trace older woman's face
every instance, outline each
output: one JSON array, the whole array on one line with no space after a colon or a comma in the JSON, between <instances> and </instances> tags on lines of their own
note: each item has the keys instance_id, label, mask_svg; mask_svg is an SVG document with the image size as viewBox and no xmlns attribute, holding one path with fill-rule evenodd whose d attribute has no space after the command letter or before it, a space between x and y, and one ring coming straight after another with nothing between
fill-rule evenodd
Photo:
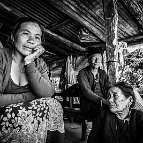
<instances>
[{"instance_id":1,"label":"older woman's face","mask_svg":"<svg viewBox=\"0 0 143 143\"><path fill-rule=\"evenodd\" d=\"M32 53L32 51L36 46L41 45L41 39L42 33L41 29L37 23L29 22L24 22L26 23L22 23L19 30L17 32L14 38L14 44L18 52L19 51L22 55L26 56Z\"/></svg>"},{"instance_id":2,"label":"older woman's face","mask_svg":"<svg viewBox=\"0 0 143 143\"><path fill-rule=\"evenodd\" d=\"M102 55L100 54L94 54L90 56L89 59L89 63L91 67L96 68L98 69L102 63Z\"/></svg>"},{"instance_id":3,"label":"older woman's face","mask_svg":"<svg viewBox=\"0 0 143 143\"><path fill-rule=\"evenodd\" d=\"M122 92L122 90L118 87L114 87L110 88L108 95L109 107L111 112L116 113L118 113L122 111L127 108L128 108L129 102L130 104L130 99L131 97L126 98Z\"/></svg>"}]
</instances>

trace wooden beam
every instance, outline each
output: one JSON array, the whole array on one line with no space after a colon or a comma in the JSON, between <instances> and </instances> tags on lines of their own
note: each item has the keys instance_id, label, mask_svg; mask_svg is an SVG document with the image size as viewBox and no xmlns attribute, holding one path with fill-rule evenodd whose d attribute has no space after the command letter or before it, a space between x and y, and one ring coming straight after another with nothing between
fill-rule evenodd
<instances>
[{"instance_id":1,"label":"wooden beam","mask_svg":"<svg viewBox=\"0 0 143 143\"><path fill-rule=\"evenodd\" d=\"M114 84L116 81L116 77L117 60L118 62L117 57L117 53L116 55L117 49L117 43L118 45L117 34L118 19L117 6L117 0L103 0L104 10L105 18L106 30L107 28L106 35L106 48L107 64L107 70L111 84Z\"/></svg>"},{"instance_id":2,"label":"wooden beam","mask_svg":"<svg viewBox=\"0 0 143 143\"><path fill-rule=\"evenodd\" d=\"M136 21L133 15L132 15L128 8L124 5L123 1L118 1L118 6L117 4L118 8L119 20L122 25L123 23L123 25L127 30L128 28L128 32L126 33L130 32L130 35L133 35L135 31L136 32L138 33L140 31L141 27L140 25L139 27L139 24L137 20Z\"/></svg>"},{"instance_id":3,"label":"wooden beam","mask_svg":"<svg viewBox=\"0 0 143 143\"><path fill-rule=\"evenodd\" d=\"M57 56L53 57L50 59L45 60L45 61L47 65L51 65L59 60L62 60L62 58L64 62L65 57L55 57Z\"/></svg>"},{"instance_id":4,"label":"wooden beam","mask_svg":"<svg viewBox=\"0 0 143 143\"><path fill-rule=\"evenodd\" d=\"M43 28L45 33L46 33L51 37L58 40L63 43L67 45L69 47L74 49L74 48L80 51L85 51L85 48L81 47L81 46L66 39L54 33L47 29Z\"/></svg>"},{"instance_id":5,"label":"wooden beam","mask_svg":"<svg viewBox=\"0 0 143 143\"><path fill-rule=\"evenodd\" d=\"M13 13L14 14L19 17L23 17L25 15L15 9L14 8L10 8L4 4L5 3L0 2L0 7L8 11L9 12Z\"/></svg>"},{"instance_id":6,"label":"wooden beam","mask_svg":"<svg viewBox=\"0 0 143 143\"><path fill-rule=\"evenodd\" d=\"M134 0L119 0L119 3L125 8L128 13L128 14L132 20L133 21L135 22L137 26L140 30L142 33L143 31L143 23L142 25L143 21L143 16L142 12L143 14L142 8L141 10L138 4L138 1Z\"/></svg>"},{"instance_id":7,"label":"wooden beam","mask_svg":"<svg viewBox=\"0 0 143 143\"><path fill-rule=\"evenodd\" d=\"M89 43L84 43L85 47L85 48L92 47L97 47L105 45L105 42L87 42Z\"/></svg>"},{"instance_id":8,"label":"wooden beam","mask_svg":"<svg viewBox=\"0 0 143 143\"><path fill-rule=\"evenodd\" d=\"M54 6L71 17L72 18L79 22L80 23L85 27L91 32L101 39L101 41L105 41L105 27L100 24L102 23L100 23L94 18L93 17L88 11L90 11L90 9L86 10L83 8L77 5L76 1L66 0L59 1L55 0L48 0L48 2L49 2Z\"/></svg>"},{"instance_id":9,"label":"wooden beam","mask_svg":"<svg viewBox=\"0 0 143 143\"><path fill-rule=\"evenodd\" d=\"M46 50L52 52L52 53L56 53L62 55L68 56L70 54L68 53L64 50L63 50L56 46L47 41L45 43L46 46L45 47ZM50 48L49 49L49 47L50 47Z\"/></svg>"},{"instance_id":10,"label":"wooden beam","mask_svg":"<svg viewBox=\"0 0 143 143\"><path fill-rule=\"evenodd\" d=\"M139 44L143 44L143 39L139 39L135 41L131 41L126 44L129 46L138 45Z\"/></svg>"},{"instance_id":11,"label":"wooden beam","mask_svg":"<svg viewBox=\"0 0 143 143\"><path fill-rule=\"evenodd\" d=\"M73 21L71 18L69 18L55 25L49 27L45 27L51 31L53 31L57 30L70 23Z\"/></svg>"},{"instance_id":12,"label":"wooden beam","mask_svg":"<svg viewBox=\"0 0 143 143\"><path fill-rule=\"evenodd\" d=\"M126 37L128 38L119 39L119 41L123 41L128 43L129 41L129 43L137 40L143 39L143 35L141 34L137 34L139 35L132 36Z\"/></svg>"}]
</instances>

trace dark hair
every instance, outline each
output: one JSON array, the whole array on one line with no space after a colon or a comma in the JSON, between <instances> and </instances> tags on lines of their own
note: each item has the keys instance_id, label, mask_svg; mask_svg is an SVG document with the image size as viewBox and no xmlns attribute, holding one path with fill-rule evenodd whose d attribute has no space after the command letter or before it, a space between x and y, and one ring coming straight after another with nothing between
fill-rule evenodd
<instances>
[{"instance_id":1,"label":"dark hair","mask_svg":"<svg viewBox=\"0 0 143 143\"><path fill-rule=\"evenodd\" d=\"M41 30L42 33L41 40L43 44L45 41L43 29L39 22L34 19L30 17L23 17L19 19L16 23L14 29L12 33L13 36L15 37L16 34L20 28L21 24L28 22L30 22L37 23L39 26Z\"/></svg>"},{"instance_id":2,"label":"dark hair","mask_svg":"<svg viewBox=\"0 0 143 143\"><path fill-rule=\"evenodd\" d=\"M134 106L135 102L135 97L133 89L131 85L127 84L128 83L121 81L123 82L119 82L115 83L116 84L112 87L116 87L120 88L125 97L127 98L131 96L132 96L133 102L131 106L132 108Z\"/></svg>"},{"instance_id":3,"label":"dark hair","mask_svg":"<svg viewBox=\"0 0 143 143\"><path fill-rule=\"evenodd\" d=\"M101 56L104 52L106 48L106 45L105 44L101 44L103 45L99 45L94 47L88 47L87 51L88 53L88 57L89 57L94 54L101 54Z\"/></svg>"},{"instance_id":4,"label":"dark hair","mask_svg":"<svg viewBox=\"0 0 143 143\"><path fill-rule=\"evenodd\" d=\"M101 48L99 47L89 47L87 51L88 51L88 57L89 57L94 54L102 54L102 46Z\"/></svg>"}]
</instances>

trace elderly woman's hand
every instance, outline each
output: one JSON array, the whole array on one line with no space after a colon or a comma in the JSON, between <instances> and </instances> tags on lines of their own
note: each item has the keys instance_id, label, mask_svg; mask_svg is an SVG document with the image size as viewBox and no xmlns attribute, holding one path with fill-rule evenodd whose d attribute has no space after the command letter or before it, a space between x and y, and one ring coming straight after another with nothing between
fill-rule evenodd
<instances>
[{"instance_id":1,"label":"elderly woman's hand","mask_svg":"<svg viewBox=\"0 0 143 143\"><path fill-rule=\"evenodd\" d=\"M24 60L25 64L26 65L32 62L42 54L44 53L45 49L40 45L38 46L35 48L34 47L34 52L27 56L26 56Z\"/></svg>"}]
</instances>

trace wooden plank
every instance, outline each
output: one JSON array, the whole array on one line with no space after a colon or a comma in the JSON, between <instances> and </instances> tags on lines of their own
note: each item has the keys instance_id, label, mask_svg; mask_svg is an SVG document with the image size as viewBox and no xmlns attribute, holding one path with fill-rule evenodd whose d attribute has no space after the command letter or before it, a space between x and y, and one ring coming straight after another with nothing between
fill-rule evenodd
<instances>
[{"instance_id":1,"label":"wooden plank","mask_svg":"<svg viewBox=\"0 0 143 143\"><path fill-rule=\"evenodd\" d=\"M26 16L31 17L37 20L37 21L41 21L39 22L43 24L43 25L48 24L46 20L45 22L44 15L43 17L36 11L33 10L35 9L31 9L31 7L27 5L26 6L23 2L21 6L21 2L16 0L14 2L13 0L13 5L12 9L13 11L10 12L14 12L16 9L17 13L19 14L23 14L23 16L19 16L19 17L23 17ZM27 7L25 10L24 7ZM13 10L14 8L15 10ZM24 10L24 14L23 12Z\"/></svg>"},{"instance_id":2,"label":"wooden plank","mask_svg":"<svg viewBox=\"0 0 143 143\"><path fill-rule=\"evenodd\" d=\"M70 41L56 34L45 28L43 28L45 33L46 33L51 37L60 41L68 46L68 47L77 49L77 50L81 51L85 51L85 48L81 47L81 46Z\"/></svg>"},{"instance_id":3,"label":"wooden plank","mask_svg":"<svg viewBox=\"0 0 143 143\"><path fill-rule=\"evenodd\" d=\"M72 20L73 19L69 18L65 20L61 22L60 22L57 24L51 27L47 27L47 29L51 30L49 31L54 31L59 29L68 24L72 22Z\"/></svg>"},{"instance_id":4,"label":"wooden plank","mask_svg":"<svg viewBox=\"0 0 143 143\"><path fill-rule=\"evenodd\" d=\"M143 35L142 34L138 34L138 35L131 36L118 40L120 41L124 41L128 43L131 42L143 39Z\"/></svg>"},{"instance_id":5,"label":"wooden plank","mask_svg":"<svg viewBox=\"0 0 143 143\"><path fill-rule=\"evenodd\" d=\"M88 22L92 25L98 30L96 30L96 34L95 34L96 36L99 29L100 33L100 35L101 33L104 38L105 36L105 30L106 30L104 26L104 21L102 24L98 22L100 21L98 20L96 20L100 18L97 16L95 17L96 13L94 13L94 18L92 13L91 15L91 10L89 9L80 2L78 3L77 4L78 0L75 1L71 0L67 0L63 2L65 3L64 4L68 5L70 9L71 7L73 11L74 10L76 13L77 14L81 17L83 17L86 21L87 22ZM91 32L94 34L92 30ZM95 18L97 17L98 17L98 18Z\"/></svg>"},{"instance_id":6,"label":"wooden plank","mask_svg":"<svg viewBox=\"0 0 143 143\"><path fill-rule=\"evenodd\" d=\"M91 47L95 46L93 47L99 47L106 44L104 43L106 42L90 42L88 43L83 43L85 44L85 48Z\"/></svg>"},{"instance_id":7,"label":"wooden plank","mask_svg":"<svg viewBox=\"0 0 143 143\"><path fill-rule=\"evenodd\" d=\"M122 30L121 26L118 25L118 39L126 37L130 36L126 33L126 32ZM118 23L120 23L119 20Z\"/></svg>"},{"instance_id":8,"label":"wooden plank","mask_svg":"<svg viewBox=\"0 0 143 143\"><path fill-rule=\"evenodd\" d=\"M58 30L59 36L61 31L62 34L60 35L65 35L65 38L68 39L72 39L72 43L73 42L77 44L81 44L79 41L78 37L77 39L78 35L79 27L80 27L79 23L75 22L77 21L71 21L73 22L69 24L64 26L64 27Z\"/></svg>"},{"instance_id":9,"label":"wooden plank","mask_svg":"<svg viewBox=\"0 0 143 143\"><path fill-rule=\"evenodd\" d=\"M139 5L139 1L137 0L121 0L119 1L122 5L128 12L128 13L132 19L132 21L134 21L137 25L141 32L143 32L143 23L142 25L143 21L143 7L142 9Z\"/></svg>"},{"instance_id":10,"label":"wooden plank","mask_svg":"<svg viewBox=\"0 0 143 143\"><path fill-rule=\"evenodd\" d=\"M74 1L73 6L74 4L77 8L78 10L80 7L81 10L84 14L85 15L94 22L96 22L96 24L100 26L102 31L105 31L106 30L105 25L105 23L104 18L99 16L100 15L99 12L100 10L100 12L104 10L103 9L102 3L98 4L96 3L93 8L89 7L85 4L84 3L82 0L73 0L71 1ZM99 8L96 10L95 6ZM71 0L67 0L70 2Z\"/></svg>"},{"instance_id":11,"label":"wooden plank","mask_svg":"<svg viewBox=\"0 0 143 143\"><path fill-rule=\"evenodd\" d=\"M124 8L122 4L118 2L118 6L117 4L118 8L119 20L121 17L121 20L126 21L127 25L126 23L125 27L131 27L136 33L140 31L140 28L139 28L137 23L133 20L130 14L125 7Z\"/></svg>"},{"instance_id":12,"label":"wooden plank","mask_svg":"<svg viewBox=\"0 0 143 143\"><path fill-rule=\"evenodd\" d=\"M54 56L56 57L52 57L48 59L45 59L45 61L48 66L56 63L57 62L59 61L57 60L63 60L63 62L65 57L60 57L56 56L58 57Z\"/></svg>"},{"instance_id":13,"label":"wooden plank","mask_svg":"<svg viewBox=\"0 0 143 143\"><path fill-rule=\"evenodd\" d=\"M133 27L131 27L131 25L126 22L122 17L119 17L118 27L120 27L121 31L124 31L125 33L124 37L127 36L129 36L137 34L137 32L140 32L135 30L137 29Z\"/></svg>"},{"instance_id":14,"label":"wooden plank","mask_svg":"<svg viewBox=\"0 0 143 143\"><path fill-rule=\"evenodd\" d=\"M143 44L143 39L139 39L135 41L132 41L128 42L128 46L139 45L139 44Z\"/></svg>"},{"instance_id":15,"label":"wooden plank","mask_svg":"<svg viewBox=\"0 0 143 143\"><path fill-rule=\"evenodd\" d=\"M103 11L103 5L101 0L96 0L90 1L84 0L80 0L80 2L84 4L85 6L86 4L86 6L93 17L95 16L97 21L99 21L100 24L104 25L105 28L104 14Z\"/></svg>"},{"instance_id":16,"label":"wooden plank","mask_svg":"<svg viewBox=\"0 0 143 143\"><path fill-rule=\"evenodd\" d=\"M107 70L111 84L114 84L115 83L117 78L116 79L116 75L117 71L116 72L117 64L117 56L116 58L117 54L116 55L117 51L117 42L118 44L117 35L118 20L117 5L117 0L103 0L104 8L105 19L106 29L107 27L106 36L106 48L107 64Z\"/></svg>"},{"instance_id":17,"label":"wooden plank","mask_svg":"<svg viewBox=\"0 0 143 143\"><path fill-rule=\"evenodd\" d=\"M59 55L64 55L68 56L70 54L68 53L64 50L54 45L47 41L45 45L46 45L45 48L47 50L53 53L56 53ZM51 48L48 48L49 47ZM53 51L54 51L55 52L53 52ZM56 52L57 51L59 52Z\"/></svg>"},{"instance_id":18,"label":"wooden plank","mask_svg":"<svg viewBox=\"0 0 143 143\"><path fill-rule=\"evenodd\" d=\"M120 31L118 31L118 35L120 35L122 37L126 37L130 35L134 35L137 34L138 30L139 31L136 24L132 23L134 22L130 20L132 19L129 19L129 17L127 17L125 12L126 10L122 8L122 10L119 9L123 6L121 4L117 4L121 7L118 8L119 13L118 11L119 15L120 14L118 26L118 29L120 29ZM105 26L105 22L102 15L103 7L102 3L100 2L93 3L92 8L91 7L91 3L89 6L88 1L81 0L79 1L80 0L75 0L79 5L81 7L91 14L91 17L92 15L94 19L95 18L101 25ZM126 17L125 18L124 20L122 16ZM119 34L123 34L122 36ZM85 5L83 4L84 2L85 4Z\"/></svg>"},{"instance_id":19,"label":"wooden plank","mask_svg":"<svg viewBox=\"0 0 143 143\"><path fill-rule=\"evenodd\" d=\"M85 13L84 15L85 11L79 7L77 7L76 3L72 4L71 3L72 2L74 1L70 1L70 3L69 2L69 1L64 0L60 1L54 0L49 0L49 2L57 8L71 17L80 23L90 31L94 34L98 36L102 41L105 41L104 33L100 33L102 32L98 29L100 29L100 24L95 21L94 22L90 19L88 17L89 15L86 11L86 15Z\"/></svg>"}]
</instances>

